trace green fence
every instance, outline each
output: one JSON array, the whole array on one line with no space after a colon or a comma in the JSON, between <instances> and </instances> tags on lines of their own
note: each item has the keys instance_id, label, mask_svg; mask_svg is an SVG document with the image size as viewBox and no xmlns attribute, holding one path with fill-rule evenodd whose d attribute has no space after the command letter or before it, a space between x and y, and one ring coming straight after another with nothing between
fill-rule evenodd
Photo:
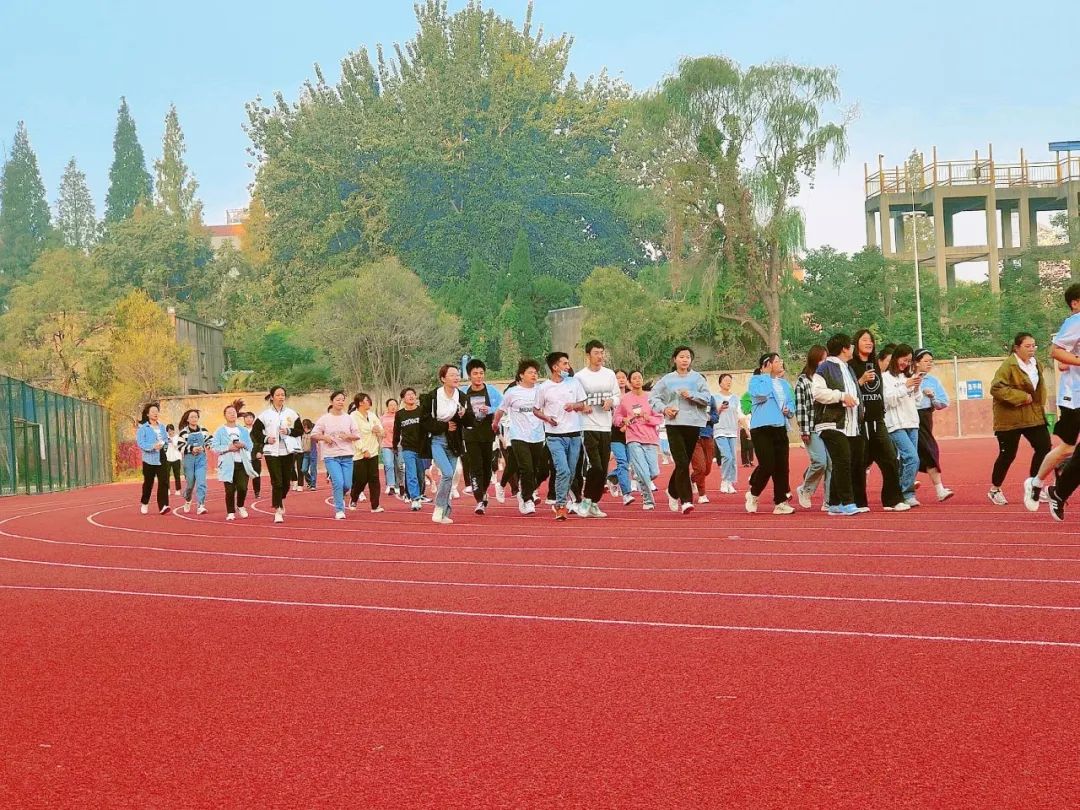
<instances>
[{"instance_id":1,"label":"green fence","mask_svg":"<svg viewBox=\"0 0 1080 810\"><path fill-rule=\"evenodd\" d=\"M44 493L109 482L112 478L111 428L108 412L100 405L33 387L21 381L0 375L0 495Z\"/></svg>"}]
</instances>

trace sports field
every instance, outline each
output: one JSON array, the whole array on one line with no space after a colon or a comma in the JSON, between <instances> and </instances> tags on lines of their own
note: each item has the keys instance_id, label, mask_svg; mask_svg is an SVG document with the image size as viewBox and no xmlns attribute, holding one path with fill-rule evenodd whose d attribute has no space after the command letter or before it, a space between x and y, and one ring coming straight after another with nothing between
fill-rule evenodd
<instances>
[{"instance_id":1,"label":"sports field","mask_svg":"<svg viewBox=\"0 0 1080 810\"><path fill-rule=\"evenodd\" d=\"M579 807L1066 808L1080 805L1080 503L1063 524L1024 510L1017 491L1028 461L1023 449L1005 487L1012 504L994 508L985 497L995 444L986 439L943 442L943 467L956 498L895 515L879 511L849 519L802 511L791 517L744 513L742 495L715 496L690 517L606 503L607 520L519 516L512 501L476 518L465 498L456 502L455 525L440 528L392 498L381 516L362 508L334 522L325 490L290 494L286 524L272 526L268 501L258 501L248 520L225 524L219 483L211 482L210 515L140 515L135 484L0 500L0 684L0 807L403 807Z\"/></svg>"}]
</instances>

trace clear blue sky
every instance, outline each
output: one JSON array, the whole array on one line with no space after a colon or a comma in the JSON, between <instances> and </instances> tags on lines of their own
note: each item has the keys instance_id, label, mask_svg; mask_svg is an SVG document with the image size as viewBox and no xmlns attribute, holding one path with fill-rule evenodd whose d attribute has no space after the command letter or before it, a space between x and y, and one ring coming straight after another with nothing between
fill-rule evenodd
<instances>
[{"instance_id":1,"label":"clear blue sky","mask_svg":"<svg viewBox=\"0 0 1080 810\"><path fill-rule=\"evenodd\" d=\"M638 89L651 88L685 56L724 54L744 64L774 60L838 66L846 104L857 104L861 113L851 128L851 156L841 171L823 170L814 190L804 194L810 246L828 243L847 250L858 249L865 238L861 212L863 165L884 152L887 162L900 162L914 146L928 151L936 143L941 157L963 158L992 141L998 160L1012 159L1023 145L1030 159L1044 159L1049 140L1080 138L1080 57L1073 43L1080 28L1080 4L1069 2L1030 7L1014 2L908 2L772 0L732 1L536 0L533 20L551 34L570 32L575 38L570 68L582 77L605 67ZM52 203L65 162L74 155L86 173L101 214L119 96L127 96L149 164L159 153L164 117L171 102L177 106L208 222L223 221L225 208L245 205L251 176L243 130L245 101L281 89L291 100L318 61L333 79L341 56L361 46L406 41L414 32L413 0L308 0L301 4L276 0L167 4L113 0L0 0L0 144L7 152L18 120L26 121ZM485 5L521 22L526 0L496 0ZM465 0L451 0L451 11L461 8Z\"/></svg>"}]
</instances>

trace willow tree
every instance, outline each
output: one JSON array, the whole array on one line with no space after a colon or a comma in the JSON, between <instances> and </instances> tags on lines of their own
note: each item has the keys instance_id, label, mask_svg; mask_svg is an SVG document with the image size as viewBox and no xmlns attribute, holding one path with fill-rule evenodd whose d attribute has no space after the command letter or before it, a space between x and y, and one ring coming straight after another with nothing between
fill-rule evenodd
<instances>
[{"instance_id":1,"label":"willow tree","mask_svg":"<svg viewBox=\"0 0 1080 810\"><path fill-rule=\"evenodd\" d=\"M744 70L727 58L711 56L684 60L677 71L641 104L642 181L658 190L667 221L664 251L673 268L673 278L700 286L702 303L709 318L748 329L763 345L778 350L782 340L782 297L794 259L804 244L803 217L793 203L805 182L812 182L820 163L829 158L836 166L845 158L847 117L842 112L840 123L823 120L827 110L840 102L836 68L805 67L782 63L754 66Z\"/></svg>"}]
</instances>

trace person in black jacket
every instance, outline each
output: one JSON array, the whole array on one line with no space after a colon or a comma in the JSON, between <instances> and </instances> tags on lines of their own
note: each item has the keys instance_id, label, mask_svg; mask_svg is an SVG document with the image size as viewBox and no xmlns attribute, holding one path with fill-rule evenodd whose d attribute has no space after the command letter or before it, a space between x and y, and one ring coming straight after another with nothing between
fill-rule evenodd
<instances>
[{"instance_id":1,"label":"person in black jacket","mask_svg":"<svg viewBox=\"0 0 1080 810\"><path fill-rule=\"evenodd\" d=\"M408 387L399 392L402 404L395 414L394 429L392 444L393 450L401 452L405 471L405 489L413 511L419 511L421 507L422 485L424 473L423 457L431 451L425 448L426 435L423 424L423 412L418 403L418 397L415 389Z\"/></svg>"},{"instance_id":2,"label":"person in black jacket","mask_svg":"<svg viewBox=\"0 0 1080 810\"><path fill-rule=\"evenodd\" d=\"M861 511L869 511L866 487L866 474L872 462L877 464L882 476L881 502L885 508L892 510L903 501L899 479L899 471L895 447L890 439L885 423L885 410L881 375L874 337L868 329L862 329L855 333L853 341L853 354L849 364L859 386L863 410L863 422L859 436L853 448L854 456L852 462L855 505Z\"/></svg>"},{"instance_id":3,"label":"person in black jacket","mask_svg":"<svg viewBox=\"0 0 1080 810\"><path fill-rule=\"evenodd\" d=\"M451 492L458 462L465 455L464 430L464 418L468 410L469 404L465 394L459 390L461 376L457 366L445 364L439 368L438 375L441 385L421 398L422 424L430 440L432 457L441 474L431 521L442 524L454 523L451 518Z\"/></svg>"},{"instance_id":4,"label":"person in black jacket","mask_svg":"<svg viewBox=\"0 0 1080 810\"><path fill-rule=\"evenodd\" d=\"M493 428L494 415L500 404L502 397L498 390L485 382L486 367L482 360L473 358L466 366L470 384L462 389L468 404L463 419L466 470L476 504L474 511L479 515L484 515L488 504L488 492L493 471L495 432Z\"/></svg>"},{"instance_id":5,"label":"person in black jacket","mask_svg":"<svg viewBox=\"0 0 1080 810\"><path fill-rule=\"evenodd\" d=\"M256 438L254 427L256 420L255 414L249 410L240 415L251 437L253 446L251 453L251 465L255 475L250 479L251 488L255 498L260 498L261 488L262 457L263 450L264 430L258 431L258 438Z\"/></svg>"}]
</instances>

